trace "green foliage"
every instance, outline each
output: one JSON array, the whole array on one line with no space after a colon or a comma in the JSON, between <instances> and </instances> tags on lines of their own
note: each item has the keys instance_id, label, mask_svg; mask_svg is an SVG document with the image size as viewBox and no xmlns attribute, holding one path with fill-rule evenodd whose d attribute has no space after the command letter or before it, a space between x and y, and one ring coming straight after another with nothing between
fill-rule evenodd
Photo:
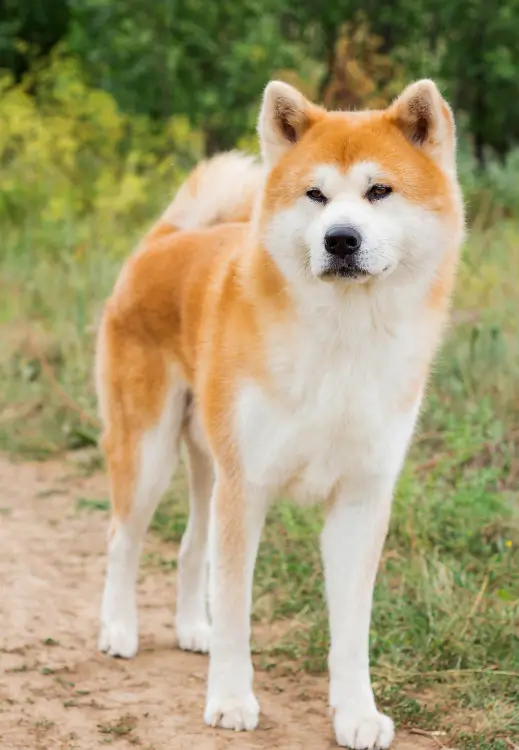
<instances>
[{"instance_id":1,"label":"green foliage","mask_svg":"<svg viewBox=\"0 0 519 750\"><path fill-rule=\"evenodd\" d=\"M467 113L469 130L473 137L478 158L482 164L485 158L484 147L489 146L501 156L519 142L519 99L517 95L517 82L519 70L519 47L517 40L519 29L519 1L512 0L494 5L480 0L465 2L442 3L438 8L438 16L440 27L437 44L444 44L444 39L448 40L442 57L441 74L448 83L449 92L457 107Z\"/></svg>"},{"instance_id":2,"label":"green foliage","mask_svg":"<svg viewBox=\"0 0 519 750\"><path fill-rule=\"evenodd\" d=\"M68 0L46 0L46 2L34 2L34 0L3 0L0 6L0 69L8 69L18 83L35 61L50 54L55 45L66 35L71 17Z\"/></svg>"},{"instance_id":3,"label":"green foliage","mask_svg":"<svg viewBox=\"0 0 519 750\"><path fill-rule=\"evenodd\" d=\"M0 81L2 104L0 119L0 267L0 324L10 324L3 332L0 360L0 410L7 409L0 422L0 448L19 447L32 455L44 456L60 447L75 448L95 443L97 434L91 373L96 317L113 281L115 269L171 194L175 185L201 154L201 136L190 128L185 117L172 117L158 126L143 115L131 117L120 110L111 94L88 85L76 60L62 57L57 50L46 64L38 67L15 86L6 74ZM66 405L60 387L78 396L76 411ZM62 384L49 389L49 372ZM60 329L60 336L48 335Z\"/></svg>"},{"instance_id":4,"label":"green foliage","mask_svg":"<svg viewBox=\"0 0 519 750\"><path fill-rule=\"evenodd\" d=\"M109 500L102 499L78 498L76 502L76 510L89 510L108 511L110 506Z\"/></svg>"},{"instance_id":5,"label":"green foliage","mask_svg":"<svg viewBox=\"0 0 519 750\"><path fill-rule=\"evenodd\" d=\"M470 143L481 167L494 153L502 157L519 142L519 101L515 93L519 70L519 1L507 0L495 6L483 0L456 0L445 4L434 0L398 0L381 4L375 0L326 0L320 3L265 0L206 3L199 0L59 0L34 5L30 0L6 0L0 11L0 68L8 69L18 82L36 59L46 58L58 44L81 64L91 84L110 93L122 111L161 121L176 115L187 117L192 128L202 131L207 154L233 145L240 137L253 131L258 100L267 79L277 76L291 79L312 95L329 100L332 104L361 106L373 99L373 91L384 100L393 94L397 80L419 76L437 77L455 108L465 116ZM359 32L362 37L359 74Z\"/></svg>"},{"instance_id":6,"label":"green foliage","mask_svg":"<svg viewBox=\"0 0 519 750\"><path fill-rule=\"evenodd\" d=\"M47 223L61 224L72 216L95 212L102 221L106 217L133 217L139 212L148 214L149 201L166 174L173 180L172 154L176 155L177 169L190 165L200 155L200 137L189 128L185 117L171 118L156 129L145 116L131 118L119 109L113 97L105 91L89 87L76 60L55 53L46 65L25 76L21 84L14 86L7 75L0 79L0 95L2 99L2 114L0 120L0 163L2 167L2 178L0 186L0 213L6 213L19 224L36 213Z\"/></svg>"},{"instance_id":7,"label":"green foliage","mask_svg":"<svg viewBox=\"0 0 519 750\"><path fill-rule=\"evenodd\" d=\"M253 127L257 102L263 88L270 75L293 60L293 50L283 42L270 1L245 0L239 3L208 3L197 0L157 0L151 4L142 0L81 0L74 3L74 21L68 41L68 48L81 56L93 82L113 92L125 111L150 114L155 119L186 113L194 127L203 127L208 152L231 147L244 130Z\"/></svg>"},{"instance_id":8,"label":"green foliage","mask_svg":"<svg viewBox=\"0 0 519 750\"><path fill-rule=\"evenodd\" d=\"M461 135L461 152L459 160L460 174L470 224L476 222L478 226L488 226L502 219L517 215L519 211L519 146L509 151L503 159L499 159L494 155L486 157L486 169L481 172L473 151L467 149Z\"/></svg>"}]
</instances>

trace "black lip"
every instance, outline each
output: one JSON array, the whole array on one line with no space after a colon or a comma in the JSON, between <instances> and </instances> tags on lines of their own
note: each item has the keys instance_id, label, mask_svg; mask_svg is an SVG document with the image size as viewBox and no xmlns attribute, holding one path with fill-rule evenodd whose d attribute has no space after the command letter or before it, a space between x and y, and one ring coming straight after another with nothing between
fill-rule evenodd
<instances>
[{"instance_id":1,"label":"black lip","mask_svg":"<svg viewBox=\"0 0 519 750\"><path fill-rule=\"evenodd\" d=\"M358 267L344 266L340 266L342 267L330 268L325 271L323 275L327 277L335 276L341 278L348 278L353 279L372 275L367 271Z\"/></svg>"},{"instance_id":2,"label":"black lip","mask_svg":"<svg viewBox=\"0 0 519 750\"><path fill-rule=\"evenodd\" d=\"M361 276L370 276L369 272L363 269L357 268L342 268L337 270L337 275L348 278L355 278Z\"/></svg>"}]
</instances>

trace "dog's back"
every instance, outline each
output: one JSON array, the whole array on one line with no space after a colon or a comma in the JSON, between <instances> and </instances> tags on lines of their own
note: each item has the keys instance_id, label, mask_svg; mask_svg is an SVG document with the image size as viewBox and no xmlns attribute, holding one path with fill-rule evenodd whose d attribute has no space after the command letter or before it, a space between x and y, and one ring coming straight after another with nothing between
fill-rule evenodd
<instances>
[{"instance_id":1,"label":"dog's back","mask_svg":"<svg viewBox=\"0 0 519 750\"><path fill-rule=\"evenodd\" d=\"M204 305L203 297L220 271L221 256L231 257L243 244L251 217L254 199L264 177L264 169L252 157L236 152L229 152L200 163L181 186L172 202L123 267L111 298L106 303L98 338L96 365L96 382L101 415L105 425L103 443L108 455L114 442L121 452L122 435L113 440L113 430L122 430L127 421L131 433L135 422L143 428L153 423L160 411L168 377L166 370L175 360L184 378L192 374L200 319ZM125 483L133 482L129 470ZM118 491L113 500L118 508Z\"/></svg>"}]
</instances>

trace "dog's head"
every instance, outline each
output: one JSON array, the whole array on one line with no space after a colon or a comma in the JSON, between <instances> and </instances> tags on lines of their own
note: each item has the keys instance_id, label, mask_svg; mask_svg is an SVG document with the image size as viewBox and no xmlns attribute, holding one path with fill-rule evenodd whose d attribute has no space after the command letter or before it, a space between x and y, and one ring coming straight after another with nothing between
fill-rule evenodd
<instances>
[{"instance_id":1,"label":"dog's head","mask_svg":"<svg viewBox=\"0 0 519 750\"><path fill-rule=\"evenodd\" d=\"M446 244L459 243L462 233L463 213L456 175L454 121L450 110L432 81L422 80L409 86L387 110L359 112L328 112L314 105L295 89L281 82L272 82L266 87L258 128L262 155L269 171L259 219L263 242L285 275L292 279L302 276L341 283L359 283L423 267L435 268Z\"/></svg>"}]
</instances>

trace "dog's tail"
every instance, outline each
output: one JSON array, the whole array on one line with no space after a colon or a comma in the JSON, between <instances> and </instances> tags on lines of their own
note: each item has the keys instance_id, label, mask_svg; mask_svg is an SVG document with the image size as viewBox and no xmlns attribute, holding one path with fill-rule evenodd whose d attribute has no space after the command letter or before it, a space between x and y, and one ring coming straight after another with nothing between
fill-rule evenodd
<instances>
[{"instance_id":1,"label":"dog's tail","mask_svg":"<svg viewBox=\"0 0 519 750\"><path fill-rule=\"evenodd\" d=\"M264 177L264 167L252 157L237 151L230 151L218 155L197 165L179 189L174 199L162 216L162 221L170 224L179 230L188 230L206 227L227 222L244 222L250 220L254 201Z\"/></svg>"}]
</instances>

